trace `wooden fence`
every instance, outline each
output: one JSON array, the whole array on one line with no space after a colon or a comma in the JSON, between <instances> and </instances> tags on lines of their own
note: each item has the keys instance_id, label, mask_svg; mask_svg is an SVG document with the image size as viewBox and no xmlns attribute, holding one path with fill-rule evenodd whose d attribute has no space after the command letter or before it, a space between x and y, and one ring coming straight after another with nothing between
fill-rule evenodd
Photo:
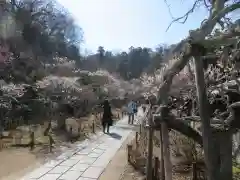
<instances>
[{"instance_id":1,"label":"wooden fence","mask_svg":"<svg viewBox=\"0 0 240 180\"><path fill-rule=\"evenodd\" d=\"M181 173L179 173L179 167L175 166L170 168L172 172L167 172L168 168L165 166L173 166L170 159L169 138L169 132L166 126L164 130L164 124L161 124L161 129L157 129L153 127L154 109L155 111L156 107L151 107L148 105L143 105L143 110L145 109L144 115L142 119L138 120L137 125L138 126L135 137L134 143L128 145L128 162L136 169L146 176L146 180L172 180L176 176L181 176ZM201 162L192 162L185 165L181 165L180 169L184 168L187 173L188 179L195 180L206 180L205 165Z\"/></svg>"},{"instance_id":2,"label":"wooden fence","mask_svg":"<svg viewBox=\"0 0 240 180\"><path fill-rule=\"evenodd\" d=\"M36 125L20 126L23 124L22 121L9 121L5 126L6 130L1 130L0 133L0 151L11 147L27 147L31 150L33 150L36 146L43 145L48 147L49 148L49 152L52 152L53 146L55 143L52 131L52 122L49 122L47 126L41 125L40 124ZM85 136L85 131L87 131L87 133L95 133L99 124L95 121L93 121L87 128L84 126L84 122L78 129L78 134L73 133L73 129L71 127L67 133L66 134L71 142L83 135ZM39 139L41 139L40 141L39 143Z\"/></svg>"}]
</instances>

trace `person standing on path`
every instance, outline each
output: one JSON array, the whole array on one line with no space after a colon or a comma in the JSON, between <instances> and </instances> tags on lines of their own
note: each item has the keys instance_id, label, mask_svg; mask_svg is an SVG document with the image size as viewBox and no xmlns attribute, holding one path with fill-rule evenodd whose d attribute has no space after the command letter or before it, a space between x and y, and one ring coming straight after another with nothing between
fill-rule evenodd
<instances>
[{"instance_id":1,"label":"person standing on path","mask_svg":"<svg viewBox=\"0 0 240 180\"><path fill-rule=\"evenodd\" d=\"M109 133L109 129L111 125L112 127L113 122L112 115L111 107L108 100L105 100L103 104L103 111L102 122L103 130L104 134L107 127L107 133Z\"/></svg>"},{"instance_id":2,"label":"person standing on path","mask_svg":"<svg viewBox=\"0 0 240 180\"><path fill-rule=\"evenodd\" d=\"M133 124L134 118L134 114L137 113L137 107L136 103L132 100L128 103L127 109L128 107L128 124Z\"/></svg>"}]
</instances>

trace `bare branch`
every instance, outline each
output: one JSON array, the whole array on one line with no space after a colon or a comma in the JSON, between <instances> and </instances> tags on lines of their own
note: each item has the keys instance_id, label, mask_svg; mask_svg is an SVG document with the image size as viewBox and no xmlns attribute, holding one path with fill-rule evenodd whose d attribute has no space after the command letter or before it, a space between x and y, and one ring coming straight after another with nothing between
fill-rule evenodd
<instances>
[{"instance_id":1,"label":"bare branch","mask_svg":"<svg viewBox=\"0 0 240 180\"><path fill-rule=\"evenodd\" d=\"M164 0L165 3L168 8L168 11L169 13L172 18L173 19L174 19L171 11L170 6L167 2L167 0Z\"/></svg>"},{"instance_id":2,"label":"bare branch","mask_svg":"<svg viewBox=\"0 0 240 180\"><path fill-rule=\"evenodd\" d=\"M182 16L173 20L167 28L166 31L168 31L168 30L171 26L173 23L178 22L184 24L187 20L190 14L194 12L194 11L197 7L197 6L201 1L202 0L199 0L195 1L195 2L190 10Z\"/></svg>"},{"instance_id":3,"label":"bare branch","mask_svg":"<svg viewBox=\"0 0 240 180\"><path fill-rule=\"evenodd\" d=\"M209 11L211 6L205 1L207 0L203 0L203 2L205 6Z\"/></svg>"}]
</instances>

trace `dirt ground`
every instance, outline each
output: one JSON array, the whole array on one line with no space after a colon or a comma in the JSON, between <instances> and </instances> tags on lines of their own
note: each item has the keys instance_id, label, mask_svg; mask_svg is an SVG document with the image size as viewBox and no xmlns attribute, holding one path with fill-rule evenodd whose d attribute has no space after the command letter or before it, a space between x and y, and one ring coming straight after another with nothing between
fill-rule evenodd
<instances>
[{"instance_id":1,"label":"dirt ground","mask_svg":"<svg viewBox=\"0 0 240 180\"><path fill-rule=\"evenodd\" d=\"M58 155L62 154L61 153L64 149L68 149L72 147L74 147L74 145L69 142L66 142L59 134L53 137L56 142L54 150L53 148L53 153L49 153L49 148L45 143L41 145L36 147L33 151L30 151L29 148L19 148L12 147L4 149L0 151L0 157L1 161L0 166L0 180L18 180L18 178L23 176L27 173L38 167L49 159L52 159ZM42 137L40 141L49 141ZM78 140L78 142L83 139L88 138L84 136L84 138L83 137ZM96 131L97 131L101 128L100 127L96 127ZM91 133L92 129L89 129L89 136ZM113 113L117 113L119 111L113 111ZM91 125L92 123L93 122L88 123ZM37 136L38 140L40 139Z\"/></svg>"},{"instance_id":2,"label":"dirt ground","mask_svg":"<svg viewBox=\"0 0 240 180\"><path fill-rule=\"evenodd\" d=\"M29 150L27 149L21 148L23 149L14 149L1 151L0 154L1 161L0 166L0 180L16 180L18 176L19 177L23 176L26 173L36 168L42 164L44 159L38 158L33 154L29 153Z\"/></svg>"},{"instance_id":3,"label":"dirt ground","mask_svg":"<svg viewBox=\"0 0 240 180\"><path fill-rule=\"evenodd\" d=\"M29 148L11 148L0 151L0 157L1 161L0 166L0 180L18 180L18 178L23 176L29 172L45 163L48 160L53 159L59 155L63 152L68 149L74 148L75 144L71 144L70 142L62 142L62 143L55 146L52 153L49 153L49 147L47 146L38 146L32 151L31 152Z\"/></svg>"},{"instance_id":4,"label":"dirt ground","mask_svg":"<svg viewBox=\"0 0 240 180\"><path fill-rule=\"evenodd\" d=\"M116 154L100 177L100 180L109 180L107 179L116 180L143 180L143 176L142 176L137 172L129 165L128 166L127 157L127 144L132 141L133 137L134 137L134 133L133 132L123 144Z\"/></svg>"}]
</instances>

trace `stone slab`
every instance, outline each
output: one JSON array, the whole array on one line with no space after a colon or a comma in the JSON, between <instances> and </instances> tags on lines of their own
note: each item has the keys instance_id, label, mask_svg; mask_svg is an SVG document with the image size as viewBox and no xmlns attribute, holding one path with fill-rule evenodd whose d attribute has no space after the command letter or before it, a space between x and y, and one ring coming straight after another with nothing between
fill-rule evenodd
<instances>
[{"instance_id":1,"label":"stone slab","mask_svg":"<svg viewBox=\"0 0 240 180\"><path fill-rule=\"evenodd\" d=\"M66 172L66 171L70 169L70 167L66 166L57 166L55 167L50 171L47 173L54 174L62 174Z\"/></svg>"},{"instance_id":2,"label":"stone slab","mask_svg":"<svg viewBox=\"0 0 240 180\"><path fill-rule=\"evenodd\" d=\"M57 180L59 178L61 174L47 174L43 176L39 179L37 180Z\"/></svg>"},{"instance_id":3,"label":"stone slab","mask_svg":"<svg viewBox=\"0 0 240 180\"><path fill-rule=\"evenodd\" d=\"M77 180L96 180L98 179L89 178L81 177Z\"/></svg>"},{"instance_id":4,"label":"stone slab","mask_svg":"<svg viewBox=\"0 0 240 180\"><path fill-rule=\"evenodd\" d=\"M52 168L58 165L64 161L62 160L50 160L50 161L44 164L43 166L45 167Z\"/></svg>"},{"instance_id":5,"label":"stone slab","mask_svg":"<svg viewBox=\"0 0 240 180\"><path fill-rule=\"evenodd\" d=\"M89 164L89 165L93 164L96 160L97 158L90 157L86 156L87 157L82 158L79 162L83 164Z\"/></svg>"},{"instance_id":6,"label":"stone slab","mask_svg":"<svg viewBox=\"0 0 240 180\"><path fill-rule=\"evenodd\" d=\"M59 179L60 180L78 180L78 179L81 175L83 172L79 171L67 171L67 172L60 176Z\"/></svg>"},{"instance_id":7,"label":"stone slab","mask_svg":"<svg viewBox=\"0 0 240 180\"><path fill-rule=\"evenodd\" d=\"M71 167L78 163L80 161L76 159L68 159L64 161L60 164L62 166L66 166Z\"/></svg>"},{"instance_id":8,"label":"stone slab","mask_svg":"<svg viewBox=\"0 0 240 180\"><path fill-rule=\"evenodd\" d=\"M76 163L78 164L74 165L71 169L70 167L70 170L79 171L84 171L91 166L88 164Z\"/></svg>"},{"instance_id":9,"label":"stone slab","mask_svg":"<svg viewBox=\"0 0 240 180\"><path fill-rule=\"evenodd\" d=\"M100 176L104 169L105 168L99 167L90 167L80 176L82 177L91 178L95 178L96 179Z\"/></svg>"},{"instance_id":10,"label":"stone slab","mask_svg":"<svg viewBox=\"0 0 240 180\"><path fill-rule=\"evenodd\" d=\"M77 154L73 155L73 156L68 159L70 160L78 160L79 161L85 157L85 155L82 155Z\"/></svg>"}]
</instances>

